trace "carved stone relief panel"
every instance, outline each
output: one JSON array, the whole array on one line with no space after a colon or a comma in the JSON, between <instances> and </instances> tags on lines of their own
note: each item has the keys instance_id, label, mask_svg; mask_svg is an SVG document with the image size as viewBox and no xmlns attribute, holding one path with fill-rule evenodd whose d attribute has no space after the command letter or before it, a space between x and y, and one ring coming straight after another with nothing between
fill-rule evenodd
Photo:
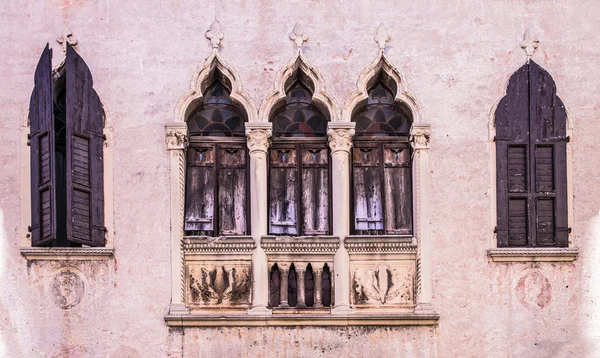
<instances>
[{"instance_id":1,"label":"carved stone relief panel","mask_svg":"<svg viewBox=\"0 0 600 358\"><path fill-rule=\"evenodd\" d=\"M351 263L351 295L352 303L358 307L414 307L415 303L414 290L415 264L415 260L399 260L397 261L356 261Z\"/></svg>"},{"instance_id":2,"label":"carved stone relief panel","mask_svg":"<svg viewBox=\"0 0 600 358\"><path fill-rule=\"evenodd\" d=\"M251 267L250 262L228 261L221 261L217 262L187 262L186 269L187 306L193 309L205 306L215 307L216 306L228 307L235 306L242 306L247 308L250 304L252 283L251 277Z\"/></svg>"}]
</instances>

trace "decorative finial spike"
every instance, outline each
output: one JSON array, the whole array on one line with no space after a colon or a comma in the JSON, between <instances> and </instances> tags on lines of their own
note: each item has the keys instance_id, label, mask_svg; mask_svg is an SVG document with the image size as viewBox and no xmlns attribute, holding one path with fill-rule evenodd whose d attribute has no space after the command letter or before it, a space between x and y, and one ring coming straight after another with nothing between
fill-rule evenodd
<instances>
[{"instance_id":1,"label":"decorative finial spike","mask_svg":"<svg viewBox=\"0 0 600 358\"><path fill-rule=\"evenodd\" d=\"M525 32L523 37L523 41L520 43L521 49L522 47L525 51L527 56L528 61L530 59L539 45L539 41L536 35L528 28Z\"/></svg>"},{"instance_id":2,"label":"decorative finial spike","mask_svg":"<svg viewBox=\"0 0 600 358\"><path fill-rule=\"evenodd\" d=\"M224 34L222 33L220 24L217 20L216 18L215 18L211 25L209 30L206 33L206 37L211 43L213 50L213 51L217 51L219 48L224 37Z\"/></svg>"},{"instance_id":3,"label":"decorative finial spike","mask_svg":"<svg viewBox=\"0 0 600 358\"><path fill-rule=\"evenodd\" d=\"M60 44L61 44L63 48L63 52L67 53L66 52L67 47L67 43L73 46L77 45L78 41L76 37L74 37L73 32L70 28L67 27L63 32L63 34L55 40Z\"/></svg>"},{"instance_id":4,"label":"decorative finial spike","mask_svg":"<svg viewBox=\"0 0 600 358\"><path fill-rule=\"evenodd\" d=\"M380 23L379 27L377 28L376 33L374 38L375 42L379 45L380 50L384 51L387 43L390 39L390 36L387 30L387 29L383 23Z\"/></svg>"},{"instance_id":5,"label":"decorative finial spike","mask_svg":"<svg viewBox=\"0 0 600 358\"><path fill-rule=\"evenodd\" d=\"M301 48L303 44L308 38L302 25L298 22L297 21L290 35L290 39L295 42L296 45L298 49L302 49Z\"/></svg>"}]
</instances>

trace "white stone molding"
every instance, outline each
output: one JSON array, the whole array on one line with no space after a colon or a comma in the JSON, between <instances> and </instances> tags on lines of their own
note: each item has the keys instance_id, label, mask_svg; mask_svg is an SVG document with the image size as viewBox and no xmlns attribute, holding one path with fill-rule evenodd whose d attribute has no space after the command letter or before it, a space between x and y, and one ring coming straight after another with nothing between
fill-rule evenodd
<instances>
[{"instance_id":1,"label":"white stone molding","mask_svg":"<svg viewBox=\"0 0 600 358\"><path fill-rule=\"evenodd\" d=\"M296 23L291 32L289 37L296 45L297 47L301 52L302 44L308 40L308 36L307 36L303 27L300 23L301 22L296 22Z\"/></svg>"},{"instance_id":2,"label":"white stone molding","mask_svg":"<svg viewBox=\"0 0 600 358\"><path fill-rule=\"evenodd\" d=\"M204 64L197 69L192 76L189 90L181 96L175 110L175 122L185 122L190 112L196 108L196 104L202 100L203 93L210 84L212 79L216 72L222 75L226 79L231 90L230 97L233 103L241 107L245 111L249 123L255 121L257 116L256 107L251 98L243 91L241 83L236 73L224 62L216 48L212 51L210 55L204 62Z\"/></svg>"},{"instance_id":3,"label":"white stone molding","mask_svg":"<svg viewBox=\"0 0 600 358\"><path fill-rule=\"evenodd\" d=\"M224 36L223 32L221 30L220 23L215 19L212 23L209 30L205 33L206 38L210 40L213 50L214 51L218 51L219 47L220 49L221 41L223 40Z\"/></svg>"},{"instance_id":4,"label":"white stone molding","mask_svg":"<svg viewBox=\"0 0 600 358\"><path fill-rule=\"evenodd\" d=\"M528 28L525 32L523 36L523 40L520 44L520 46L525 52L527 56L527 61L531 58L538 47L539 45L539 41L535 33Z\"/></svg>"},{"instance_id":5,"label":"white stone molding","mask_svg":"<svg viewBox=\"0 0 600 358\"><path fill-rule=\"evenodd\" d=\"M319 71L308 62L300 48L299 48L293 58L277 74L273 91L262 101L258 114L259 121L268 123L272 112L284 103L286 95L286 86L290 77L300 71L311 81L314 88L313 95L314 104L324 111L328 113L332 122L337 121L339 116L336 104L330 95L325 92L325 83Z\"/></svg>"},{"instance_id":6,"label":"white stone molding","mask_svg":"<svg viewBox=\"0 0 600 358\"><path fill-rule=\"evenodd\" d=\"M110 258L114 255L114 249L105 247L85 247L63 248L35 247L22 247L20 250L22 256L29 260L63 261L64 260L78 261L85 260L106 260Z\"/></svg>"},{"instance_id":7,"label":"white stone molding","mask_svg":"<svg viewBox=\"0 0 600 358\"><path fill-rule=\"evenodd\" d=\"M77 38L73 35L73 31L69 28L67 27L60 36L56 38L57 43L58 43L62 46L64 54L65 52L66 54L67 47L67 43L71 45L71 46L75 46L79 43L78 42Z\"/></svg>"},{"instance_id":8,"label":"white stone molding","mask_svg":"<svg viewBox=\"0 0 600 358\"><path fill-rule=\"evenodd\" d=\"M387 29L383 23L381 23L377 29L376 32L374 39L375 41L378 45L381 51L385 51L385 48L387 44L387 42L389 42L391 38L387 30Z\"/></svg>"},{"instance_id":9,"label":"white stone molding","mask_svg":"<svg viewBox=\"0 0 600 358\"><path fill-rule=\"evenodd\" d=\"M249 236L231 236L216 238L206 237L187 237L184 239L183 248L184 254L201 254L205 255L212 254L222 254L233 255L241 253L251 253L256 247L255 241Z\"/></svg>"},{"instance_id":10,"label":"white stone molding","mask_svg":"<svg viewBox=\"0 0 600 358\"><path fill-rule=\"evenodd\" d=\"M184 285L185 279L183 243L184 229L183 225L185 205L185 172L186 168L185 151L187 140L187 126L186 122L173 122L166 125L166 145L170 155L170 185L171 189L170 196L170 211L171 233L170 237L171 245L171 304L169 310L172 313L177 313L181 314L188 313L184 303L185 290Z\"/></svg>"},{"instance_id":11,"label":"white stone molding","mask_svg":"<svg viewBox=\"0 0 600 358\"><path fill-rule=\"evenodd\" d=\"M344 106L341 113L341 121L346 122L351 122L354 109L368 99L368 90L372 80L382 71L386 73L389 77L393 79L397 86L397 90L395 96L395 101L404 103L409 107L413 115L413 123L420 123L422 119L421 111L421 107L413 96L408 92L406 82L402 75L390 61L383 49L380 49L377 56L373 62L365 68L359 76L357 83L357 91L352 94Z\"/></svg>"},{"instance_id":12,"label":"white stone molding","mask_svg":"<svg viewBox=\"0 0 600 358\"><path fill-rule=\"evenodd\" d=\"M496 248L488 250L488 256L495 262L571 262L576 260L579 252L577 248Z\"/></svg>"},{"instance_id":13,"label":"white stone molding","mask_svg":"<svg viewBox=\"0 0 600 358\"><path fill-rule=\"evenodd\" d=\"M346 237L344 244L350 255L359 254L367 254L371 253L384 254L398 253L417 254L417 243L415 238L411 237L403 237L383 236L377 237L353 235L353 236Z\"/></svg>"},{"instance_id":14,"label":"white stone molding","mask_svg":"<svg viewBox=\"0 0 600 358\"><path fill-rule=\"evenodd\" d=\"M273 312L268 308L269 292L268 268L267 256L261 245L261 237L267 234L268 222L268 216L267 195L268 191L267 174L267 153L270 143L270 139L272 131L272 123L268 122L256 122L252 123L246 123L246 129L247 143L250 155L250 192L251 231L256 247L252 255L252 262L253 284L252 307L248 312L249 315L269 315Z\"/></svg>"}]
</instances>

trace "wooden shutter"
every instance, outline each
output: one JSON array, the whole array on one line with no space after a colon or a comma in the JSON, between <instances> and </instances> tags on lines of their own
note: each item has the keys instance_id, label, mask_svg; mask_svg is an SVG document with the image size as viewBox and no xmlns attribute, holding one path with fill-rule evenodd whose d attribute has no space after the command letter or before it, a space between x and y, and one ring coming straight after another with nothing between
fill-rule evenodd
<instances>
[{"instance_id":1,"label":"wooden shutter","mask_svg":"<svg viewBox=\"0 0 600 358\"><path fill-rule=\"evenodd\" d=\"M514 73L510 78L506 96L501 100L495 114L496 124L497 200L497 231L499 247L514 246L568 246L566 174L566 112L562 103L556 95L556 88L550 75L534 62L530 61Z\"/></svg>"},{"instance_id":2,"label":"wooden shutter","mask_svg":"<svg viewBox=\"0 0 600 358\"><path fill-rule=\"evenodd\" d=\"M36 246L44 244L56 239L56 214L55 210L56 196L55 179L56 175L55 166L55 145L51 62L52 56L52 51L47 44L41 56L36 68L34 80L35 86L31 98L29 112L30 134L31 190L31 225L32 245Z\"/></svg>"},{"instance_id":3,"label":"wooden shutter","mask_svg":"<svg viewBox=\"0 0 600 358\"><path fill-rule=\"evenodd\" d=\"M302 152L301 166L302 174L302 194L301 198L302 206L301 212L302 220L302 233L306 235L323 235L329 233L329 176L328 172L329 162L329 152L326 144L321 145L317 144L311 145L302 145Z\"/></svg>"},{"instance_id":4,"label":"wooden shutter","mask_svg":"<svg viewBox=\"0 0 600 358\"><path fill-rule=\"evenodd\" d=\"M531 178L532 222L530 233L536 246L555 246L568 247L567 185L566 162L566 111L562 102L556 95L556 89L554 81L547 72L534 62L530 60L529 65L530 89L530 110L532 159L530 163Z\"/></svg>"},{"instance_id":5,"label":"wooden shutter","mask_svg":"<svg viewBox=\"0 0 600 358\"><path fill-rule=\"evenodd\" d=\"M247 160L245 144L218 144L219 152L218 185L218 214L220 235L242 235L247 233L246 209L247 199L246 160Z\"/></svg>"},{"instance_id":6,"label":"wooden shutter","mask_svg":"<svg viewBox=\"0 0 600 358\"><path fill-rule=\"evenodd\" d=\"M66 171L67 194L66 212L67 218L67 240L74 242L92 246L104 246L105 242L103 169L103 115L101 103L93 87L93 80L88 67L81 57L67 43L66 62Z\"/></svg>"},{"instance_id":7,"label":"wooden shutter","mask_svg":"<svg viewBox=\"0 0 600 358\"><path fill-rule=\"evenodd\" d=\"M276 235L298 235L299 231L298 226L298 159L296 146L290 145L274 145L270 152L270 183L269 188L270 212L269 233Z\"/></svg>"},{"instance_id":8,"label":"wooden shutter","mask_svg":"<svg viewBox=\"0 0 600 358\"><path fill-rule=\"evenodd\" d=\"M354 226L356 234L382 234L384 229L382 207L382 174L380 169L381 153L381 147L377 145L362 144L364 145L356 145L353 149L353 169L354 203Z\"/></svg>"},{"instance_id":9,"label":"wooden shutter","mask_svg":"<svg viewBox=\"0 0 600 358\"><path fill-rule=\"evenodd\" d=\"M410 150L407 145L395 145L387 144L383 146L384 172L385 234L412 234L412 192L410 162L411 157Z\"/></svg>"},{"instance_id":10,"label":"wooden shutter","mask_svg":"<svg viewBox=\"0 0 600 358\"><path fill-rule=\"evenodd\" d=\"M206 145L195 145L187 149L186 200L185 227L186 234L191 235L201 235L214 236L214 208L215 204L214 200L215 186L215 149L213 144Z\"/></svg>"}]
</instances>

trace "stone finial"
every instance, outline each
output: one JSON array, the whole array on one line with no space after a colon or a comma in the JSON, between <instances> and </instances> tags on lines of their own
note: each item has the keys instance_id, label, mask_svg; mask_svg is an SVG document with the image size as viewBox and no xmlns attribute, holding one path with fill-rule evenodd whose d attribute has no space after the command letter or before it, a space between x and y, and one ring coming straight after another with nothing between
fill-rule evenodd
<instances>
[{"instance_id":1,"label":"stone finial","mask_svg":"<svg viewBox=\"0 0 600 358\"><path fill-rule=\"evenodd\" d=\"M309 38L308 37L305 32L304 28L302 26L299 22L297 22L292 30L291 34L290 35L290 39L295 42L296 46L300 49L305 41Z\"/></svg>"},{"instance_id":2,"label":"stone finial","mask_svg":"<svg viewBox=\"0 0 600 358\"><path fill-rule=\"evenodd\" d=\"M209 30L206 33L206 38L210 40L213 49L214 49L218 50L221 44L222 39L224 38L224 34L222 33L220 23L215 19L212 23Z\"/></svg>"},{"instance_id":3,"label":"stone finial","mask_svg":"<svg viewBox=\"0 0 600 358\"><path fill-rule=\"evenodd\" d=\"M376 31L375 37L374 38L375 42L379 45L380 50L384 50L387 43L390 39L390 36L387 30L387 29L383 23L382 24L381 22Z\"/></svg>"},{"instance_id":4,"label":"stone finial","mask_svg":"<svg viewBox=\"0 0 600 358\"><path fill-rule=\"evenodd\" d=\"M523 37L523 41L520 44L521 48L523 48L527 54L527 58L530 59L539 45L539 41L536 35L528 28L525 32Z\"/></svg>"},{"instance_id":5,"label":"stone finial","mask_svg":"<svg viewBox=\"0 0 600 358\"><path fill-rule=\"evenodd\" d=\"M72 31L70 28L66 28L61 36L56 39L57 42L62 45L63 49L63 50L66 54L67 43L71 45L72 46L78 45L78 41L76 37L75 38Z\"/></svg>"}]
</instances>

